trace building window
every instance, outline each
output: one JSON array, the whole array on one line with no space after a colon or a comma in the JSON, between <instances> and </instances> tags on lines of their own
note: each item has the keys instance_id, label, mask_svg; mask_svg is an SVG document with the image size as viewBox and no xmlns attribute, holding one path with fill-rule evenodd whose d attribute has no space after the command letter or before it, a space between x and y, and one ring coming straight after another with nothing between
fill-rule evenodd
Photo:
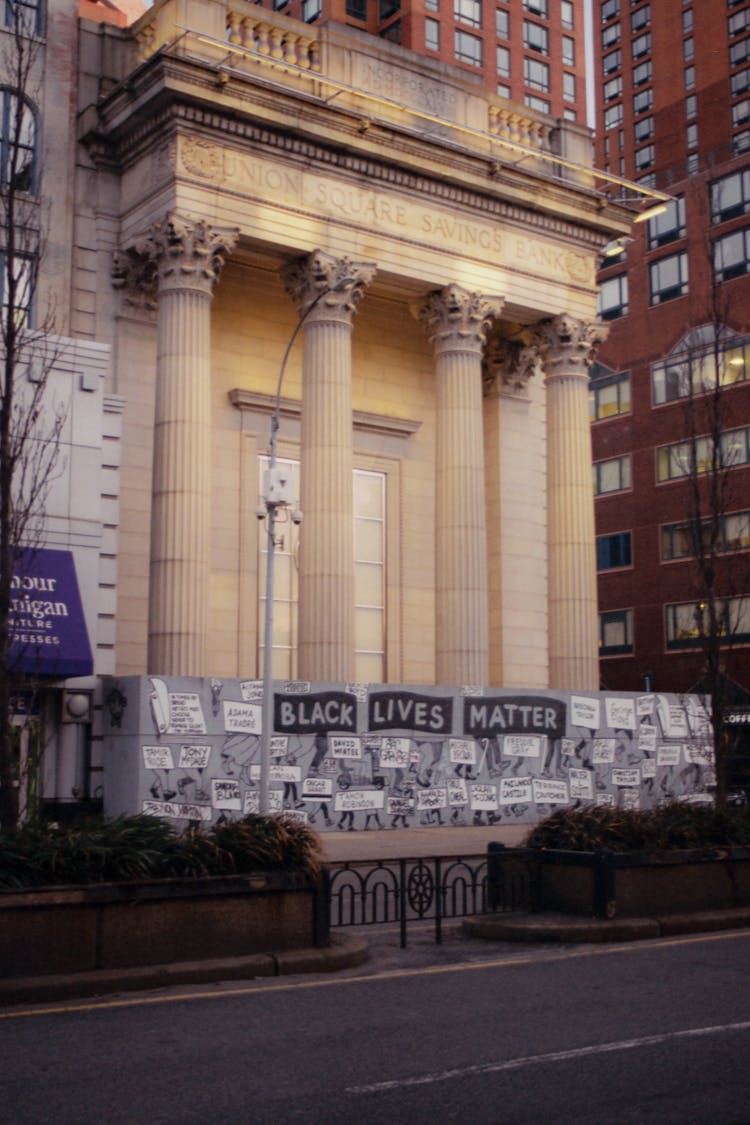
<instances>
[{"instance_id":1,"label":"building window","mask_svg":"<svg viewBox=\"0 0 750 1125\"><path fill-rule=\"evenodd\" d=\"M692 9L688 9L682 12L682 24L683 32L686 33L691 31L693 27L693 13Z\"/></svg>"},{"instance_id":2,"label":"building window","mask_svg":"<svg viewBox=\"0 0 750 1125\"><path fill-rule=\"evenodd\" d=\"M680 648L700 645L703 638L711 634L707 608L704 603L684 603L665 606L667 648ZM750 642L750 597L733 597L719 600L717 608L719 619L718 636L727 638L729 642L742 643Z\"/></svg>"},{"instance_id":3,"label":"building window","mask_svg":"<svg viewBox=\"0 0 750 1125\"><path fill-rule=\"evenodd\" d=\"M458 29L455 29L455 55L457 59L466 63L479 67L482 65L482 40L473 35Z\"/></svg>"},{"instance_id":4,"label":"building window","mask_svg":"<svg viewBox=\"0 0 750 1125\"><path fill-rule=\"evenodd\" d=\"M347 16L363 21L367 20L367 0L346 0L346 12Z\"/></svg>"},{"instance_id":5,"label":"building window","mask_svg":"<svg viewBox=\"0 0 750 1125\"><path fill-rule=\"evenodd\" d=\"M322 8L322 0L302 0L302 5L301 9L302 15L302 19L306 22L312 22L320 16Z\"/></svg>"},{"instance_id":6,"label":"building window","mask_svg":"<svg viewBox=\"0 0 750 1125\"><path fill-rule=\"evenodd\" d=\"M653 103L653 89L650 87L633 95L633 111L636 116L647 111L651 110Z\"/></svg>"},{"instance_id":7,"label":"building window","mask_svg":"<svg viewBox=\"0 0 750 1125\"><path fill-rule=\"evenodd\" d=\"M684 61L691 61L694 57L694 39L691 36L683 41L683 57Z\"/></svg>"},{"instance_id":8,"label":"building window","mask_svg":"<svg viewBox=\"0 0 750 1125\"><path fill-rule=\"evenodd\" d=\"M681 196L665 204L666 210L648 221L647 228L648 248L653 249L684 237L686 229L685 222L685 198Z\"/></svg>"},{"instance_id":9,"label":"building window","mask_svg":"<svg viewBox=\"0 0 750 1125\"><path fill-rule=\"evenodd\" d=\"M620 38L620 24L617 22L607 27L602 30L602 46L604 50L619 42Z\"/></svg>"},{"instance_id":10,"label":"building window","mask_svg":"<svg viewBox=\"0 0 750 1125\"><path fill-rule=\"evenodd\" d=\"M496 87L496 91L499 96L507 99L511 99L511 91L510 87L504 84L498 83Z\"/></svg>"},{"instance_id":11,"label":"building window","mask_svg":"<svg viewBox=\"0 0 750 1125\"><path fill-rule=\"evenodd\" d=\"M721 516L715 529L718 536L718 548L722 553L750 549L750 511L742 511ZM695 555L694 532L697 532L697 525L690 523L677 523L663 526L661 530L661 557L663 561L670 561L691 558ZM709 550L713 521L709 518L701 523L701 538L704 546Z\"/></svg>"},{"instance_id":12,"label":"building window","mask_svg":"<svg viewBox=\"0 0 750 1125\"><path fill-rule=\"evenodd\" d=\"M697 123L693 122L686 126L686 143L688 149L695 149L698 145L698 128Z\"/></svg>"},{"instance_id":13,"label":"building window","mask_svg":"<svg viewBox=\"0 0 750 1125\"><path fill-rule=\"evenodd\" d=\"M440 41L440 25L439 21L429 18L425 18L425 45L426 49L434 51L439 51Z\"/></svg>"},{"instance_id":14,"label":"building window","mask_svg":"<svg viewBox=\"0 0 750 1125\"><path fill-rule=\"evenodd\" d=\"M713 327L693 330L683 339L670 356L652 366L652 388L654 406L712 390L718 383L724 387L747 381L750 371L750 341L735 337L718 339Z\"/></svg>"},{"instance_id":15,"label":"building window","mask_svg":"<svg viewBox=\"0 0 750 1125\"><path fill-rule=\"evenodd\" d=\"M602 22L606 22L619 14L620 8L620 0L603 0L601 7L601 18Z\"/></svg>"},{"instance_id":16,"label":"building window","mask_svg":"<svg viewBox=\"0 0 750 1125\"><path fill-rule=\"evenodd\" d=\"M750 130L744 130L732 136L732 150L734 155L742 154L750 149Z\"/></svg>"},{"instance_id":17,"label":"building window","mask_svg":"<svg viewBox=\"0 0 750 1125\"><path fill-rule=\"evenodd\" d=\"M496 34L499 38L508 39L509 37L509 14L507 11L500 9L496 9Z\"/></svg>"},{"instance_id":18,"label":"building window","mask_svg":"<svg viewBox=\"0 0 750 1125\"><path fill-rule=\"evenodd\" d=\"M526 48L546 54L548 54L549 44L549 34L546 28L538 24L528 21L524 21L524 44Z\"/></svg>"},{"instance_id":19,"label":"building window","mask_svg":"<svg viewBox=\"0 0 750 1125\"><path fill-rule=\"evenodd\" d=\"M637 144L642 142L652 137L654 133L654 121L652 115L635 122L634 129L634 139ZM636 155L636 167L640 167L638 160Z\"/></svg>"},{"instance_id":20,"label":"building window","mask_svg":"<svg viewBox=\"0 0 750 1125\"><path fill-rule=\"evenodd\" d=\"M716 240L714 244L714 271L716 279L720 281L728 280L748 273L748 262L750 254L750 229L743 229L724 236Z\"/></svg>"},{"instance_id":21,"label":"building window","mask_svg":"<svg viewBox=\"0 0 750 1125\"><path fill-rule=\"evenodd\" d=\"M654 164L654 146L651 144L635 151L635 163L636 171L640 172Z\"/></svg>"},{"instance_id":22,"label":"building window","mask_svg":"<svg viewBox=\"0 0 750 1125\"><path fill-rule=\"evenodd\" d=\"M37 133L35 116L28 104L9 89L0 89L0 188L5 191L11 188L21 192L34 192L36 185L36 141Z\"/></svg>"},{"instance_id":23,"label":"building window","mask_svg":"<svg viewBox=\"0 0 750 1125\"><path fill-rule=\"evenodd\" d=\"M565 101L571 102L575 102L576 98L576 82L575 75L567 72L563 72L563 96Z\"/></svg>"},{"instance_id":24,"label":"building window","mask_svg":"<svg viewBox=\"0 0 750 1125\"><path fill-rule=\"evenodd\" d=\"M385 530L386 474L355 469L353 477L355 620L355 669L357 679L362 682L384 682L386 674L385 663ZM282 541L276 548L274 578L274 637L272 667L274 678L296 678L296 665L298 594L297 570L295 560L298 549L298 528L290 523ZM259 536L260 620L264 619L267 536ZM278 463L289 471L294 493L299 494L299 462L281 459ZM260 459L260 480L268 465L268 458ZM259 667L263 664L262 637L259 652Z\"/></svg>"},{"instance_id":25,"label":"building window","mask_svg":"<svg viewBox=\"0 0 750 1125\"><path fill-rule=\"evenodd\" d=\"M651 52L651 33L647 32L633 39L631 45L631 51L633 60Z\"/></svg>"},{"instance_id":26,"label":"building window","mask_svg":"<svg viewBox=\"0 0 750 1125\"><path fill-rule=\"evenodd\" d=\"M728 22L729 36L735 36L750 27L750 9L745 9L730 16Z\"/></svg>"},{"instance_id":27,"label":"building window","mask_svg":"<svg viewBox=\"0 0 750 1125\"><path fill-rule=\"evenodd\" d=\"M496 63L498 75L506 78L510 78L510 51L507 47L497 46L496 51Z\"/></svg>"},{"instance_id":28,"label":"building window","mask_svg":"<svg viewBox=\"0 0 750 1125\"><path fill-rule=\"evenodd\" d=\"M730 62L733 67L746 61L750 56L750 36L731 45L729 51Z\"/></svg>"},{"instance_id":29,"label":"building window","mask_svg":"<svg viewBox=\"0 0 750 1125\"><path fill-rule=\"evenodd\" d=\"M633 651L633 635L632 610L617 610L599 613L599 651L601 656L626 654Z\"/></svg>"},{"instance_id":30,"label":"building window","mask_svg":"<svg viewBox=\"0 0 750 1125\"><path fill-rule=\"evenodd\" d=\"M598 364L594 364L591 371L589 396L590 408L590 420L594 422L629 413L631 409L631 382L629 372L594 374L601 370Z\"/></svg>"},{"instance_id":31,"label":"building window","mask_svg":"<svg viewBox=\"0 0 750 1125\"><path fill-rule=\"evenodd\" d=\"M562 27L569 30L574 28L574 6L571 0L561 0L561 19Z\"/></svg>"},{"instance_id":32,"label":"building window","mask_svg":"<svg viewBox=\"0 0 750 1125\"><path fill-rule=\"evenodd\" d=\"M684 81L685 89L693 89L695 86L695 67L691 65L684 69Z\"/></svg>"},{"instance_id":33,"label":"building window","mask_svg":"<svg viewBox=\"0 0 750 1125\"><path fill-rule=\"evenodd\" d=\"M563 119L570 121L577 121L577 115L575 110L566 106L563 110Z\"/></svg>"},{"instance_id":34,"label":"building window","mask_svg":"<svg viewBox=\"0 0 750 1125\"><path fill-rule=\"evenodd\" d=\"M524 72L525 84L530 87L549 94L550 88L549 65L540 61L526 57L524 60Z\"/></svg>"},{"instance_id":35,"label":"building window","mask_svg":"<svg viewBox=\"0 0 750 1125\"><path fill-rule=\"evenodd\" d=\"M386 28L378 33L379 37L396 44L401 44L401 23L400 19L392 23Z\"/></svg>"},{"instance_id":36,"label":"building window","mask_svg":"<svg viewBox=\"0 0 750 1125\"><path fill-rule=\"evenodd\" d=\"M575 66L575 41L571 38L567 36L562 36L562 57L564 65L571 66Z\"/></svg>"},{"instance_id":37,"label":"building window","mask_svg":"<svg viewBox=\"0 0 750 1125\"><path fill-rule=\"evenodd\" d=\"M746 123L750 118L750 99L745 99L732 105L732 122L734 128Z\"/></svg>"},{"instance_id":38,"label":"building window","mask_svg":"<svg viewBox=\"0 0 750 1125\"><path fill-rule=\"evenodd\" d=\"M623 108L622 103L618 103L604 110L604 127L607 131L617 126L623 121Z\"/></svg>"},{"instance_id":39,"label":"building window","mask_svg":"<svg viewBox=\"0 0 750 1125\"><path fill-rule=\"evenodd\" d=\"M42 33L44 0L5 0L5 26L9 28L15 26L23 33L29 35L38 35Z\"/></svg>"},{"instance_id":40,"label":"building window","mask_svg":"<svg viewBox=\"0 0 750 1125\"><path fill-rule=\"evenodd\" d=\"M716 448L710 437L699 437L693 442L681 442L657 448L657 481L663 482L686 477L694 474L701 475L711 471L716 460L720 470L737 467L749 463L748 448L750 440L750 427L724 431L719 444Z\"/></svg>"},{"instance_id":41,"label":"building window","mask_svg":"<svg viewBox=\"0 0 750 1125\"><path fill-rule=\"evenodd\" d=\"M634 68L632 74L633 86L638 87L652 80L652 63L650 59L645 62L640 64Z\"/></svg>"},{"instance_id":42,"label":"building window","mask_svg":"<svg viewBox=\"0 0 750 1125\"><path fill-rule=\"evenodd\" d=\"M602 319L608 320L627 315L628 311L628 275L624 273L617 276L604 280L600 286L598 298L598 312Z\"/></svg>"},{"instance_id":43,"label":"building window","mask_svg":"<svg viewBox=\"0 0 750 1125\"><path fill-rule=\"evenodd\" d=\"M440 8L440 0L425 0L425 10L433 12L439 12Z\"/></svg>"},{"instance_id":44,"label":"building window","mask_svg":"<svg viewBox=\"0 0 750 1125\"><path fill-rule=\"evenodd\" d=\"M36 285L36 272L33 259L16 253L13 259L13 275L14 291L12 298L8 291L9 277L5 254L0 250L0 316L3 327L7 324L9 304L12 299L15 324L18 329L33 326L33 296Z\"/></svg>"},{"instance_id":45,"label":"building window","mask_svg":"<svg viewBox=\"0 0 750 1125\"><path fill-rule=\"evenodd\" d=\"M631 489L631 459L629 454L593 463L594 492L595 496Z\"/></svg>"},{"instance_id":46,"label":"building window","mask_svg":"<svg viewBox=\"0 0 750 1125\"><path fill-rule=\"evenodd\" d=\"M746 213L750 210L750 170L745 170L732 173L712 182L709 189L710 195L711 215L713 222L723 222Z\"/></svg>"},{"instance_id":47,"label":"building window","mask_svg":"<svg viewBox=\"0 0 750 1125\"><path fill-rule=\"evenodd\" d=\"M649 267L650 299L652 306L674 299L683 295L688 292L688 261L686 252L681 252L651 263Z\"/></svg>"},{"instance_id":48,"label":"building window","mask_svg":"<svg viewBox=\"0 0 750 1125\"><path fill-rule=\"evenodd\" d=\"M697 108L697 101L696 97L693 93L685 98L685 104L686 118L688 121L696 116Z\"/></svg>"},{"instance_id":49,"label":"building window","mask_svg":"<svg viewBox=\"0 0 750 1125\"><path fill-rule=\"evenodd\" d=\"M543 18L548 18L548 0L523 0L523 7L528 11Z\"/></svg>"},{"instance_id":50,"label":"building window","mask_svg":"<svg viewBox=\"0 0 750 1125\"><path fill-rule=\"evenodd\" d=\"M462 22L476 27L480 27L482 23L482 15L481 0L454 0L454 14L456 19Z\"/></svg>"},{"instance_id":51,"label":"building window","mask_svg":"<svg viewBox=\"0 0 750 1125\"><path fill-rule=\"evenodd\" d=\"M526 94L524 98L524 103L527 107L540 113L549 114L550 110L550 103L535 95Z\"/></svg>"},{"instance_id":52,"label":"building window","mask_svg":"<svg viewBox=\"0 0 750 1125\"><path fill-rule=\"evenodd\" d=\"M648 25L650 21L650 5L646 3L643 7L638 9L631 14L631 30L635 32Z\"/></svg>"},{"instance_id":53,"label":"building window","mask_svg":"<svg viewBox=\"0 0 750 1125\"><path fill-rule=\"evenodd\" d=\"M621 65L621 50L618 49L606 55L602 59L603 73L605 76L620 69Z\"/></svg>"},{"instance_id":54,"label":"building window","mask_svg":"<svg viewBox=\"0 0 750 1125\"><path fill-rule=\"evenodd\" d=\"M597 570L601 571L616 568L628 567L632 565L631 548L631 531L626 531L607 535L597 536L596 542L597 562Z\"/></svg>"},{"instance_id":55,"label":"building window","mask_svg":"<svg viewBox=\"0 0 750 1125\"><path fill-rule=\"evenodd\" d=\"M730 81L731 92L734 97L745 92L750 86L750 69L739 71L732 75Z\"/></svg>"}]
</instances>

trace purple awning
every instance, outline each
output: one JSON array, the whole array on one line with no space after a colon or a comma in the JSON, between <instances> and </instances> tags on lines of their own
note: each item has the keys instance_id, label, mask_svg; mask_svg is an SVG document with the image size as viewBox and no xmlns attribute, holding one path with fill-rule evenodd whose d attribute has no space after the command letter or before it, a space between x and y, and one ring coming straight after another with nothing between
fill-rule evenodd
<instances>
[{"instance_id":1,"label":"purple awning","mask_svg":"<svg viewBox=\"0 0 750 1125\"><path fill-rule=\"evenodd\" d=\"M89 675L93 672L93 659L83 611L73 557L69 551L39 549L22 551L14 570L11 593L9 671L60 678Z\"/></svg>"}]
</instances>

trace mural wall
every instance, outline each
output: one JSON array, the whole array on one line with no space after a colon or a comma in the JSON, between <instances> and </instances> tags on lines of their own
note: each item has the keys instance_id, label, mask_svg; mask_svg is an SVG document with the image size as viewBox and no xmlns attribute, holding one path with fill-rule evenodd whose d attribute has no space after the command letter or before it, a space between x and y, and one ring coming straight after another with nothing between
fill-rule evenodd
<instances>
[{"instance_id":1,"label":"mural wall","mask_svg":"<svg viewBox=\"0 0 750 1125\"><path fill-rule=\"evenodd\" d=\"M492 690L296 682L274 684L274 729L271 741L270 810L290 814L323 831L401 828L407 826L534 823L561 807L603 804L626 808L649 808L674 798L707 802L714 779L709 703L701 697L651 694ZM105 810L110 814L142 812L176 822L176 826L234 818L259 811L262 685L255 681L146 677L110 679L105 686Z\"/></svg>"}]
</instances>

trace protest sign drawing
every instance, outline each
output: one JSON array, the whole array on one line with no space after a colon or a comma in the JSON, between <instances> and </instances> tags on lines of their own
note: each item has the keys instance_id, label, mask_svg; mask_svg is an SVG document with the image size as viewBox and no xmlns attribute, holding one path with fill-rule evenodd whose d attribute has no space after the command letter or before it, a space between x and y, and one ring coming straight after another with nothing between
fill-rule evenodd
<instances>
[{"instance_id":1,"label":"protest sign drawing","mask_svg":"<svg viewBox=\"0 0 750 1125\"><path fill-rule=\"evenodd\" d=\"M213 778L211 782L211 804L216 809L241 811L242 805L239 782L235 779Z\"/></svg>"},{"instance_id":2,"label":"protest sign drawing","mask_svg":"<svg viewBox=\"0 0 750 1125\"><path fill-rule=\"evenodd\" d=\"M656 768L657 764L656 759L650 758L645 758L641 764L641 776L642 780L647 780L656 776Z\"/></svg>"},{"instance_id":3,"label":"protest sign drawing","mask_svg":"<svg viewBox=\"0 0 750 1125\"><path fill-rule=\"evenodd\" d=\"M621 806L623 809L638 810L640 807L640 790L633 788L622 788L620 791Z\"/></svg>"},{"instance_id":4,"label":"protest sign drawing","mask_svg":"<svg viewBox=\"0 0 750 1125\"><path fill-rule=\"evenodd\" d=\"M591 771L583 769L573 768L568 769L569 781L569 792L571 800L592 799L593 795L593 775Z\"/></svg>"},{"instance_id":5,"label":"protest sign drawing","mask_svg":"<svg viewBox=\"0 0 750 1125\"><path fill-rule=\"evenodd\" d=\"M561 753L567 756L571 756L576 754L578 744L575 739L567 738L563 738L561 741Z\"/></svg>"},{"instance_id":6,"label":"protest sign drawing","mask_svg":"<svg viewBox=\"0 0 750 1125\"><path fill-rule=\"evenodd\" d=\"M674 767L680 764L682 748L680 745L660 745L657 749L657 764L660 766Z\"/></svg>"},{"instance_id":7,"label":"protest sign drawing","mask_svg":"<svg viewBox=\"0 0 750 1125\"><path fill-rule=\"evenodd\" d=\"M258 704L246 702L223 700L224 728L227 733L240 733L260 735L262 730L262 707Z\"/></svg>"},{"instance_id":8,"label":"protest sign drawing","mask_svg":"<svg viewBox=\"0 0 750 1125\"><path fill-rule=\"evenodd\" d=\"M498 807L497 785L489 783L472 783L470 786L470 808L474 811L496 811Z\"/></svg>"},{"instance_id":9,"label":"protest sign drawing","mask_svg":"<svg viewBox=\"0 0 750 1125\"><path fill-rule=\"evenodd\" d=\"M387 813L392 816L408 816L413 812L415 804L414 799L401 796L391 796L387 798L386 809Z\"/></svg>"},{"instance_id":10,"label":"protest sign drawing","mask_svg":"<svg viewBox=\"0 0 750 1125\"><path fill-rule=\"evenodd\" d=\"M376 789L360 790L353 789L335 793L334 806L336 812L347 812L383 810L385 802L385 791Z\"/></svg>"},{"instance_id":11,"label":"protest sign drawing","mask_svg":"<svg viewBox=\"0 0 750 1125\"><path fill-rule=\"evenodd\" d=\"M702 745L685 745L684 749L685 761L689 764L707 766L713 765L714 761L713 747Z\"/></svg>"},{"instance_id":12,"label":"protest sign drawing","mask_svg":"<svg viewBox=\"0 0 750 1125\"><path fill-rule=\"evenodd\" d=\"M476 765L477 758L476 749L476 742L472 739L460 739L452 738L448 740L449 759L452 764Z\"/></svg>"},{"instance_id":13,"label":"protest sign drawing","mask_svg":"<svg viewBox=\"0 0 750 1125\"><path fill-rule=\"evenodd\" d=\"M519 777L517 778L501 778L500 785L499 805L507 805L526 804L532 802L532 779L527 777Z\"/></svg>"},{"instance_id":14,"label":"protest sign drawing","mask_svg":"<svg viewBox=\"0 0 750 1125\"><path fill-rule=\"evenodd\" d=\"M615 730L635 730L637 724L635 703L632 698L623 698L608 696L605 699L605 712L607 726Z\"/></svg>"},{"instance_id":15,"label":"protest sign drawing","mask_svg":"<svg viewBox=\"0 0 750 1125\"><path fill-rule=\"evenodd\" d=\"M244 816L260 813L260 793L256 788L244 791L243 798L242 811ZM279 814L283 812L283 808L282 791L271 789L268 794L268 809L270 814Z\"/></svg>"},{"instance_id":16,"label":"protest sign drawing","mask_svg":"<svg viewBox=\"0 0 750 1125\"><path fill-rule=\"evenodd\" d=\"M379 757L380 768L396 768L407 769L410 763L411 745L409 738L397 737L384 737L380 740Z\"/></svg>"},{"instance_id":17,"label":"protest sign drawing","mask_svg":"<svg viewBox=\"0 0 750 1125\"><path fill-rule=\"evenodd\" d=\"M466 779L458 777L452 777L447 779L448 802L451 807L458 807L466 805L469 801Z\"/></svg>"},{"instance_id":18,"label":"protest sign drawing","mask_svg":"<svg viewBox=\"0 0 750 1125\"><path fill-rule=\"evenodd\" d=\"M638 749L645 753L654 752L656 747L657 739L657 728L650 724L641 724L638 730Z\"/></svg>"},{"instance_id":19,"label":"protest sign drawing","mask_svg":"<svg viewBox=\"0 0 750 1125\"><path fill-rule=\"evenodd\" d=\"M417 811L426 811L446 808L448 803L447 790L445 787L420 789L417 794Z\"/></svg>"},{"instance_id":20,"label":"protest sign drawing","mask_svg":"<svg viewBox=\"0 0 750 1125\"><path fill-rule=\"evenodd\" d=\"M198 694L194 692L170 691L166 681L159 677L150 677L150 686L149 701L152 718L158 734L206 734L206 724Z\"/></svg>"},{"instance_id":21,"label":"protest sign drawing","mask_svg":"<svg viewBox=\"0 0 750 1125\"><path fill-rule=\"evenodd\" d=\"M269 740L269 752L272 757L284 757L288 750L289 739L287 735L272 735Z\"/></svg>"},{"instance_id":22,"label":"protest sign drawing","mask_svg":"<svg viewBox=\"0 0 750 1125\"><path fill-rule=\"evenodd\" d=\"M334 758L341 759L345 759L361 760L363 756L362 739L358 736L337 735L333 734L328 736L328 744L330 752Z\"/></svg>"},{"instance_id":23,"label":"protest sign drawing","mask_svg":"<svg viewBox=\"0 0 750 1125\"><path fill-rule=\"evenodd\" d=\"M142 805L142 812L146 815L178 820L201 821L210 821L212 817L212 810L210 806L191 803L150 800L143 800Z\"/></svg>"},{"instance_id":24,"label":"protest sign drawing","mask_svg":"<svg viewBox=\"0 0 750 1125\"><path fill-rule=\"evenodd\" d=\"M558 804L567 805L569 801L568 787L566 782L561 780L538 778L532 778L533 799L536 804Z\"/></svg>"},{"instance_id":25,"label":"protest sign drawing","mask_svg":"<svg viewBox=\"0 0 750 1125\"><path fill-rule=\"evenodd\" d=\"M613 785L620 787L634 788L640 786L641 776L640 768L636 767L630 768L618 768L616 767L612 769L611 781Z\"/></svg>"},{"instance_id":26,"label":"protest sign drawing","mask_svg":"<svg viewBox=\"0 0 750 1125\"><path fill-rule=\"evenodd\" d=\"M314 800L330 798L332 795L333 784L331 780L319 777L308 777L303 781L302 788L302 800Z\"/></svg>"},{"instance_id":27,"label":"protest sign drawing","mask_svg":"<svg viewBox=\"0 0 750 1125\"><path fill-rule=\"evenodd\" d=\"M615 755L616 740L611 738L599 738L593 740L593 744L592 761L594 765L613 763Z\"/></svg>"},{"instance_id":28,"label":"protest sign drawing","mask_svg":"<svg viewBox=\"0 0 750 1125\"><path fill-rule=\"evenodd\" d=\"M595 796L595 805L599 807L615 807L615 798L613 794L604 792L597 792Z\"/></svg>"},{"instance_id":29,"label":"protest sign drawing","mask_svg":"<svg viewBox=\"0 0 750 1125\"><path fill-rule=\"evenodd\" d=\"M269 781L274 782L297 783L302 780L302 770L300 766L294 766L275 764L269 766Z\"/></svg>"},{"instance_id":30,"label":"protest sign drawing","mask_svg":"<svg viewBox=\"0 0 750 1125\"><path fill-rule=\"evenodd\" d=\"M242 701L262 704L263 694L263 681L242 681L239 685L241 697Z\"/></svg>"},{"instance_id":31,"label":"protest sign drawing","mask_svg":"<svg viewBox=\"0 0 750 1125\"><path fill-rule=\"evenodd\" d=\"M598 698L585 697L573 695L571 699L570 710L570 719L571 725L586 728L592 731L598 730L600 725L600 702Z\"/></svg>"},{"instance_id":32,"label":"protest sign drawing","mask_svg":"<svg viewBox=\"0 0 750 1125\"><path fill-rule=\"evenodd\" d=\"M142 751L145 768L151 770L170 770L174 768L174 762L172 748L167 746L163 747L159 746L143 746Z\"/></svg>"},{"instance_id":33,"label":"protest sign drawing","mask_svg":"<svg viewBox=\"0 0 750 1125\"><path fill-rule=\"evenodd\" d=\"M656 701L654 695L640 695L636 701L636 710L639 718L650 716L654 714Z\"/></svg>"},{"instance_id":34,"label":"protest sign drawing","mask_svg":"<svg viewBox=\"0 0 750 1125\"><path fill-rule=\"evenodd\" d=\"M663 695L657 696L656 713L664 736L668 738L686 738L690 735L686 712L683 704Z\"/></svg>"},{"instance_id":35,"label":"protest sign drawing","mask_svg":"<svg viewBox=\"0 0 750 1125\"><path fill-rule=\"evenodd\" d=\"M540 735L506 735L503 739L503 755L508 756L530 758L539 758L546 743L546 736Z\"/></svg>"},{"instance_id":36,"label":"protest sign drawing","mask_svg":"<svg viewBox=\"0 0 750 1125\"><path fill-rule=\"evenodd\" d=\"M180 745L178 763L179 767L185 769L204 769L208 766L211 755L211 745Z\"/></svg>"}]
</instances>

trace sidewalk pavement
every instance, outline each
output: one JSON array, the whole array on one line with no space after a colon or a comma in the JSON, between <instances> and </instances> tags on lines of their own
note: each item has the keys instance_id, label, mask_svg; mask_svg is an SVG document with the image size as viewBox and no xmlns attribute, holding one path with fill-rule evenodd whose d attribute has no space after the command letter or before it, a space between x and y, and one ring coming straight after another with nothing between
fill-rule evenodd
<instances>
[{"instance_id":1,"label":"sidewalk pavement","mask_svg":"<svg viewBox=\"0 0 750 1125\"><path fill-rule=\"evenodd\" d=\"M643 918L622 916L609 920L550 912L524 915L480 915L463 918L463 932L470 936L495 942L593 943L633 941L750 927L750 907L738 907L729 909L711 909L683 914L669 914Z\"/></svg>"},{"instance_id":2,"label":"sidewalk pavement","mask_svg":"<svg viewBox=\"0 0 750 1125\"><path fill-rule=\"evenodd\" d=\"M451 857L485 855L489 842L499 842L509 847L520 846L533 826L528 824L507 824L492 826L411 827L407 829L389 829L366 831L330 831L320 834L325 855L330 862L378 860L443 856Z\"/></svg>"}]
</instances>

